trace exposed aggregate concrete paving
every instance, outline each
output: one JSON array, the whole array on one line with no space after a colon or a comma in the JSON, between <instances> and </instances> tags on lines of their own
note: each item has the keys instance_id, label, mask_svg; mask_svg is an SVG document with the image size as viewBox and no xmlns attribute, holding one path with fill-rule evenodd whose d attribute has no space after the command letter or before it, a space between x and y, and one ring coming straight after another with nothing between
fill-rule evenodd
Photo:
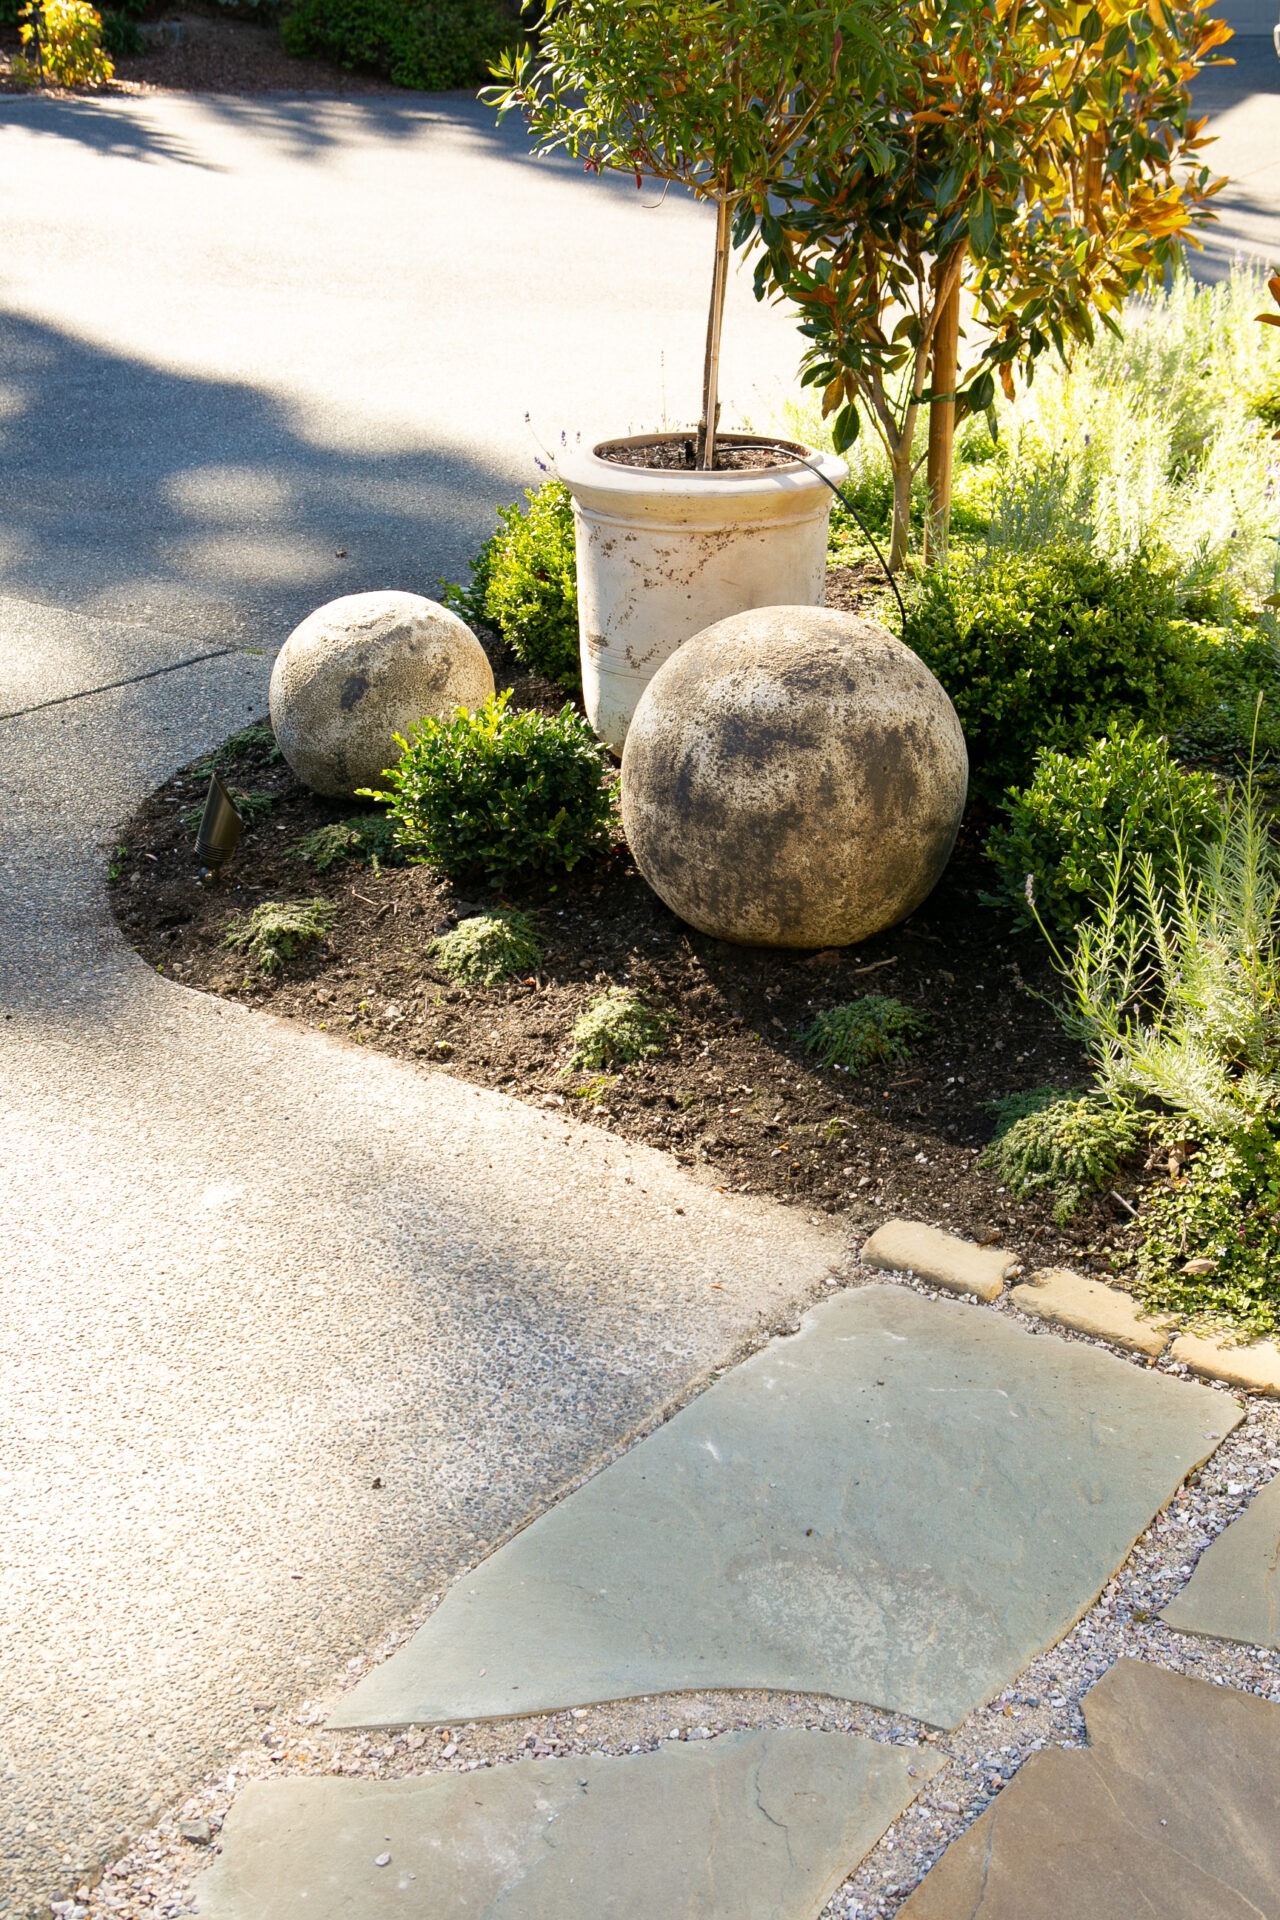
<instances>
[{"instance_id":1,"label":"exposed aggregate concrete paving","mask_svg":"<svg viewBox=\"0 0 1280 1920\"><path fill-rule=\"evenodd\" d=\"M821 1283L839 1243L801 1217L772 1227L650 1156L470 1089L436 1083L165 985L121 946L102 887L116 826L156 782L262 710L272 653L301 615L340 592L392 586L430 592L457 575L560 430L624 429L695 404L710 231L706 211L674 198L662 207L564 163L531 164L521 133L472 99L155 96L5 100L0 111L0 182L8 240L0 344L6 499L0 534L0 728L0 1322L0 1912L39 1912L250 1737L256 1700L297 1701L413 1602L423 1579L454 1571ZM795 332L734 276L726 406L767 408L796 366ZM652 317L640 350L632 318L641 299Z\"/></svg>"},{"instance_id":2,"label":"exposed aggregate concrete paving","mask_svg":"<svg viewBox=\"0 0 1280 1920\"><path fill-rule=\"evenodd\" d=\"M697 1381L830 1280L839 1238L794 1212L722 1196L660 1156L446 1078L423 1074L166 984L123 948L109 921L102 878L108 830L147 781L223 735L263 698L264 660L239 654L1 724L0 1156L8 1191L0 1265L0 1450L7 1498L0 1514L0 1912L39 1913L247 1739L257 1699L298 1700L414 1601L423 1583L459 1570Z\"/></svg>"}]
</instances>

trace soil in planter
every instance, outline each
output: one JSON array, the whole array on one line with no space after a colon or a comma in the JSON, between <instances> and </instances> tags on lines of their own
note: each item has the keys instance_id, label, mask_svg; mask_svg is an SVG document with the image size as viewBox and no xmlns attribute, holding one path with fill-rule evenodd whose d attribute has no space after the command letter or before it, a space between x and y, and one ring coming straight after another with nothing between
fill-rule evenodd
<instances>
[{"instance_id":1,"label":"soil in planter","mask_svg":"<svg viewBox=\"0 0 1280 1920\"><path fill-rule=\"evenodd\" d=\"M224 779L253 798L241 848L216 887L198 885L192 847L211 762L197 762L152 794L129 823L111 865L112 897L125 938L170 979L310 1024L348 1041L470 1079L672 1153L700 1178L725 1190L762 1193L869 1228L892 1213L924 1218L990 1242L1003 1238L1037 1264L1063 1260L1109 1268L1126 1241L1127 1213L1105 1198L1064 1230L1054 1225L1048 1199L1016 1204L976 1159L993 1126L988 1100L1039 1085L1082 1086L1085 1069L1043 996L1053 983L1038 943L1009 935L1000 915L978 899L990 878L969 828L936 894L905 923L854 949L803 954L739 948L697 934L674 917L645 886L624 847L565 879L502 897L535 915L544 953L537 973L488 989L454 985L432 966L431 939L495 900L481 888L454 887L423 866L336 865L321 873L296 850L302 836L355 810L316 798L294 780L263 729L221 761ZM927 1015L930 1029L905 1062L854 1075L816 1065L801 1036L816 1012L874 990ZM627 985L671 1018L661 1055L613 1074L570 1069L570 1030L593 997L610 985ZM229 920L266 900L319 898L334 908L328 936L266 975L225 944ZM499 686L515 682L517 702L554 711L564 695L532 676L513 676L499 648L494 651Z\"/></svg>"},{"instance_id":2,"label":"soil in planter","mask_svg":"<svg viewBox=\"0 0 1280 1920\"><path fill-rule=\"evenodd\" d=\"M646 470L696 471L696 442L694 434L685 434L629 445L601 445L597 450L598 456L611 464ZM750 445L717 442L712 471L727 472L765 471L794 464L796 455L808 451L784 442Z\"/></svg>"}]
</instances>

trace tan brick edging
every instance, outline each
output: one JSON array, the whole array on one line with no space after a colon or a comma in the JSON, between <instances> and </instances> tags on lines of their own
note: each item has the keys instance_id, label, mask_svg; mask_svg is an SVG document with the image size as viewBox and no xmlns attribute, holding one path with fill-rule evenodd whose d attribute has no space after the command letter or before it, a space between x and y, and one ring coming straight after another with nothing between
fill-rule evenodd
<instances>
[{"instance_id":1,"label":"tan brick edging","mask_svg":"<svg viewBox=\"0 0 1280 1920\"><path fill-rule=\"evenodd\" d=\"M1153 1360L1163 1356L1212 1381L1280 1397L1280 1345L1270 1340L1236 1347L1209 1337L1180 1332L1170 1319L1144 1318L1130 1294L1064 1268L1046 1268L1011 1289L1009 1300L1024 1313L1109 1342ZM909 1273L928 1284L993 1303L1004 1292L1005 1282L1022 1274L1021 1263L1008 1249L983 1248L925 1223L893 1219L882 1224L862 1245L862 1263L882 1270Z\"/></svg>"},{"instance_id":2,"label":"tan brick edging","mask_svg":"<svg viewBox=\"0 0 1280 1920\"><path fill-rule=\"evenodd\" d=\"M975 1295L986 1303L1000 1297L1006 1280L1022 1270L1016 1257L1004 1249L979 1247L944 1231L918 1222L893 1219L882 1224L864 1244L860 1256L864 1263L884 1270L910 1272L923 1281L953 1292Z\"/></svg>"},{"instance_id":3,"label":"tan brick edging","mask_svg":"<svg viewBox=\"0 0 1280 1920\"><path fill-rule=\"evenodd\" d=\"M1048 1268L1032 1274L1030 1282L1014 1287L1009 1298L1024 1312L1109 1341L1125 1349L1154 1359L1167 1348L1172 1330L1167 1320L1143 1319L1132 1295L1064 1268Z\"/></svg>"}]
</instances>

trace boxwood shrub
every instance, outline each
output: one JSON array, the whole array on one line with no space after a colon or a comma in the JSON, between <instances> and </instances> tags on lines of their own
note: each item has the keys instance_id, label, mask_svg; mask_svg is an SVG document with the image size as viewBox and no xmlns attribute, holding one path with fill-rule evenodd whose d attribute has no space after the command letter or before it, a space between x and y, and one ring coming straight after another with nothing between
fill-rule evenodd
<instances>
[{"instance_id":1,"label":"boxwood shrub","mask_svg":"<svg viewBox=\"0 0 1280 1920\"><path fill-rule=\"evenodd\" d=\"M526 490L526 509L517 503L498 509L498 526L472 563L469 585L450 587L446 602L471 623L484 622L497 628L522 664L574 694L581 691L574 523L571 496L563 483L552 478L537 489Z\"/></svg>"},{"instance_id":2,"label":"boxwood shrub","mask_svg":"<svg viewBox=\"0 0 1280 1920\"><path fill-rule=\"evenodd\" d=\"M427 719L415 726L397 767L387 770L391 789L373 796L389 804L397 836L410 858L425 861L452 877L483 876L493 886L569 868L608 844L613 814L603 752L585 720L567 705L555 716L509 709L506 692L472 713L461 707L448 720Z\"/></svg>"},{"instance_id":3,"label":"boxwood shrub","mask_svg":"<svg viewBox=\"0 0 1280 1920\"><path fill-rule=\"evenodd\" d=\"M998 872L1000 891L1018 924L1030 924L1033 917L1026 889L1030 877L1036 912L1048 927L1067 937L1105 899L1112 879L1117 847L1123 843L1124 905L1131 906L1139 855L1149 856L1157 883L1165 890L1175 881L1178 849L1190 858L1215 835L1222 818L1213 780L1204 773L1188 773L1173 760L1166 742L1136 729L1100 740L1078 758L1041 749L1028 787L1011 789L1002 802L1004 820L990 834L986 849Z\"/></svg>"},{"instance_id":4,"label":"boxwood shrub","mask_svg":"<svg viewBox=\"0 0 1280 1920\"><path fill-rule=\"evenodd\" d=\"M1007 551L973 558L925 575L909 606L903 638L934 672L954 703L969 746L972 791L985 800L1028 781L1039 748L1075 754L1107 732L1142 720L1155 732L1167 732L1204 702L1209 692L1204 643L1193 623L1179 616L1172 571L1144 552L1116 561L1080 545L1060 542L1037 552Z\"/></svg>"}]
</instances>

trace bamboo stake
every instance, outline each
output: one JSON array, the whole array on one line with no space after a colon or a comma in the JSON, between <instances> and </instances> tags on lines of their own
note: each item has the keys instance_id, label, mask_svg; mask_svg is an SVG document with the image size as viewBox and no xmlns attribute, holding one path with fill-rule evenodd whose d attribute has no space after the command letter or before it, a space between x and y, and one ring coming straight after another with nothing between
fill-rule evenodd
<instances>
[{"instance_id":1,"label":"bamboo stake","mask_svg":"<svg viewBox=\"0 0 1280 1920\"><path fill-rule=\"evenodd\" d=\"M715 253L704 362L702 411L697 440L697 464L700 469L711 469L714 465L719 407L718 391L721 341L730 252L731 207L727 194L717 198Z\"/></svg>"},{"instance_id":2,"label":"bamboo stake","mask_svg":"<svg viewBox=\"0 0 1280 1920\"><path fill-rule=\"evenodd\" d=\"M960 277L957 273L940 307L933 339L931 385L935 398L930 402L927 470L929 514L925 532L925 563L945 562L949 517L951 509L956 406L954 397L957 378L960 305Z\"/></svg>"}]
</instances>

